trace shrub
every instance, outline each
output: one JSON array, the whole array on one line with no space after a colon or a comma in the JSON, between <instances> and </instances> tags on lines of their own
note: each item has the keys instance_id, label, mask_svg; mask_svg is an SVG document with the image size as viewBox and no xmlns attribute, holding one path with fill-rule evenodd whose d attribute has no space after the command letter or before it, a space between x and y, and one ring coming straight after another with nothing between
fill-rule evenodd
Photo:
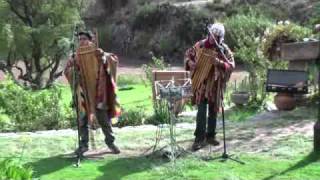
<instances>
[{"instance_id":1,"label":"shrub","mask_svg":"<svg viewBox=\"0 0 320 180\"><path fill-rule=\"evenodd\" d=\"M167 102L164 100L158 100L153 102L153 106L154 112L152 116L147 119L146 118L145 124L151 124L156 125L169 123L170 117L170 111L169 113Z\"/></svg>"},{"instance_id":2,"label":"shrub","mask_svg":"<svg viewBox=\"0 0 320 180\"><path fill-rule=\"evenodd\" d=\"M27 168L25 167L20 163L11 159L7 159L1 162L0 163L0 179L3 180L31 180L33 172L31 168Z\"/></svg>"},{"instance_id":3,"label":"shrub","mask_svg":"<svg viewBox=\"0 0 320 180\"><path fill-rule=\"evenodd\" d=\"M29 131L40 130L57 129L63 127L69 127L70 125L69 121L72 119L72 111L65 106L60 102L61 96L61 89L56 86L46 90L42 90L36 91L26 90L15 84L12 80L9 79L0 83L0 105L3 110L3 113L7 115L11 121L12 125L16 131Z\"/></svg>"},{"instance_id":4,"label":"shrub","mask_svg":"<svg viewBox=\"0 0 320 180\"><path fill-rule=\"evenodd\" d=\"M169 66L164 62L164 58L163 57L159 58L158 58L154 56L152 56L152 63L147 64L143 64L142 67L143 70L145 74L146 78L149 81L147 82L151 84L153 83L152 80L153 82L152 75L152 71L155 70L163 70Z\"/></svg>"},{"instance_id":5,"label":"shrub","mask_svg":"<svg viewBox=\"0 0 320 180\"><path fill-rule=\"evenodd\" d=\"M9 117L7 117L9 116L5 114L3 109L0 109L0 128L2 132L12 131L14 128L12 123Z\"/></svg>"},{"instance_id":6,"label":"shrub","mask_svg":"<svg viewBox=\"0 0 320 180\"><path fill-rule=\"evenodd\" d=\"M284 21L286 22L280 22L276 25L270 27L266 29L262 42L262 46L261 46L263 54L267 57L267 58L272 59L280 58L280 54L277 50L277 49L281 43L287 43L291 42L302 41L304 37L305 38L309 37L311 35L312 31L309 29L290 22L288 21Z\"/></svg>"},{"instance_id":7,"label":"shrub","mask_svg":"<svg viewBox=\"0 0 320 180\"><path fill-rule=\"evenodd\" d=\"M119 118L119 122L117 124L118 127L131 126L137 126L142 124L146 116L144 108L132 108L134 109L124 110L122 113L121 117Z\"/></svg>"},{"instance_id":8,"label":"shrub","mask_svg":"<svg viewBox=\"0 0 320 180\"><path fill-rule=\"evenodd\" d=\"M262 36L266 28L272 25L271 21L267 18L259 14L253 10L252 10L245 14L238 14L224 19L224 24L226 28L226 35L225 40L231 49L233 49L236 51L235 55L237 60L241 60L243 62L247 61L245 51L244 54L237 52L242 48L247 48L252 46L256 49L248 49L252 53L256 54L257 47L256 44L258 44L257 38Z\"/></svg>"}]
</instances>

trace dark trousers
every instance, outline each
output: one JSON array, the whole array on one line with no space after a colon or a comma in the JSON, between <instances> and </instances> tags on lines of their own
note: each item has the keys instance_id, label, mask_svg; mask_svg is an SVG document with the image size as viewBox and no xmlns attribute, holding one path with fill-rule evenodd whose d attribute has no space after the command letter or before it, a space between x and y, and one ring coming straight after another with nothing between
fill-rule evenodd
<instances>
[{"instance_id":1,"label":"dark trousers","mask_svg":"<svg viewBox=\"0 0 320 180\"><path fill-rule=\"evenodd\" d=\"M205 139L206 135L208 137L214 137L216 133L216 128L217 116L217 112L214 111L214 103L208 103L208 101L207 100L203 100L198 106L198 110L196 120L196 129L194 133L195 136L197 141L201 141ZM207 116L207 111L209 105L209 110L208 119Z\"/></svg>"},{"instance_id":2,"label":"dark trousers","mask_svg":"<svg viewBox=\"0 0 320 180\"><path fill-rule=\"evenodd\" d=\"M114 144L113 143L115 139L113 135L112 134L112 128L110 123L108 122L107 121L107 112L104 110L98 110L97 108L96 113L96 117L99 124L105 136L105 143L108 145ZM88 118L86 115L85 117L81 119L80 126L80 146L83 147L88 147L89 137L89 131Z\"/></svg>"}]
</instances>

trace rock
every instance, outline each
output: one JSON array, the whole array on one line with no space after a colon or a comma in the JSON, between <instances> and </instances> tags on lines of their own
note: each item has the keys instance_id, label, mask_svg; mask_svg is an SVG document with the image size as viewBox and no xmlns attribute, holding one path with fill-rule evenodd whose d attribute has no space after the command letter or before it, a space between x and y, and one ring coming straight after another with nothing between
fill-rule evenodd
<instances>
[{"instance_id":1,"label":"rock","mask_svg":"<svg viewBox=\"0 0 320 180\"><path fill-rule=\"evenodd\" d=\"M269 112L276 111L277 109L277 108L274 103L271 102L267 102L266 105L266 110Z\"/></svg>"}]
</instances>

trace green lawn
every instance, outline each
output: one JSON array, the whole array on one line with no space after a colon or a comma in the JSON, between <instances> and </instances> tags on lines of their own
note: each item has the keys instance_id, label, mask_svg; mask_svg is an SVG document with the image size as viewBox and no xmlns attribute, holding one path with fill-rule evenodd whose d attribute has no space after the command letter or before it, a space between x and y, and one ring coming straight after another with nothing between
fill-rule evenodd
<instances>
[{"instance_id":1,"label":"green lawn","mask_svg":"<svg viewBox=\"0 0 320 180\"><path fill-rule=\"evenodd\" d=\"M76 179L91 180L89 179L103 180L142 179L201 179L205 180L218 179L238 179L255 180L262 179L266 180L273 179L318 179L320 176L320 163L315 161L319 159L319 155L310 154L305 156L298 157L293 160L281 160L245 155L240 156L241 160L247 163L244 166L232 161L222 162L217 160L211 161L203 161L191 157L180 160L176 163L176 167L171 163L158 159L149 159L145 157L134 157L108 158L103 160L87 161L83 162L80 168L74 168L72 159L67 159L57 156L39 160L30 164L37 172L34 174L42 180Z\"/></svg>"},{"instance_id":2,"label":"green lawn","mask_svg":"<svg viewBox=\"0 0 320 180\"><path fill-rule=\"evenodd\" d=\"M204 161L192 155L177 160L175 167L173 163L156 157L150 158L142 155L138 156L120 156L108 155L103 159L82 161L80 169L73 166L75 159L63 156L61 152L72 150L72 146L75 140L70 136L62 136L64 137L38 138L33 138L29 139L29 146L24 153L22 161L27 163L27 165L32 167L34 171L34 176L42 180L48 180L79 179L87 180L94 179L103 180L110 179L114 180L127 179L202 179L244 179L248 180L267 179L318 179L320 176L320 155L311 153L306 151L298 156L287 158L245 153L237 154L237 158L247 163L244 165L231 161L222 162L218 160ZM1 149L1 153L11 157L20 152L25 140L10 138L0 138ZM213 153L211 157L217 157L221 153ZM141 133L137 135L131 134L139 137L147 134ZM128 139L125 143L129 144Z\"/></svg>"},{"instance_id":3,"label":"green lawn","mask_svg":"<svg viewBox=\"0 0 320 180\"><path fill-rule=\"evenodd\" d=\"M151 86L147 86L143 84L138 84L134 85L130 85L130 87L133 89L127 90L120 90L118 91L118 95L120 102L121 106L125 109L129 109L137 107L145 108L148 112L152 111L152 91Z\"/></svg>"},{"instance_id":4,"label":"green lawn","mask_svg":"<svg viewBox=\"0 0 320 180\"><path fill-rule=\"evenodd\" d=\"M19 159L28 166L33 168L35 177L41 180L83 179L88 180L93 179L98 180L143 179L197 179L201 180L224 179L236 180L240 179L251 180L265 180L274 179L289 180L312 179L317 180L320 176L320 154L311 153L313 145L312 134L302 131L306 127L310 127L315 119L315 108L304 107L291 112L279 113L275 119L258 122L227 122L227 140L230 153L235 155L234 157L244 162L244 165L231 161L222 162L214 158L220 156L222 152L221 146L210 153L206 149L201 153L190 153L176 161L176 165L158 156L146 156L145 150L154 145L155 133L156 129L149 126L134 128L115 128L116 143L123 152L119 155L106 154L104 159L88 159L83 161L80 168L74 168L75 159L64 155L73 151L76 146L76 132L66 131L53 136L48 133L41 135L31 135L27 133L16 136L0 137L0 158L9 157ZM193 139L194 124L189 127L183 128L177 128L177 140L188 151ZM97 133L96 136L97 148L105 147L102 133ZM158 147L162 147L169 142L166 137ZM222 140L221 128L218 128L218 139ZM297 131L290 134L286 134L295 127ZM167 138L168 131L163 132ZM260 135L265 137L258 139Z\"/></svg>"}]
</instances>

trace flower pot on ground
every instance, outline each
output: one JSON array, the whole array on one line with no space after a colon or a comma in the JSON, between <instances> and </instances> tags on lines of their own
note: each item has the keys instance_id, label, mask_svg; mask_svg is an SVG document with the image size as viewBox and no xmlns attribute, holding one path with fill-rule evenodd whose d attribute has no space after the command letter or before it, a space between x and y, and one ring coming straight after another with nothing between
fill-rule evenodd
<instances>
[{"instance_id":1,"label":"flower pot on ground","mask_svg":"<svg viewBox=\"0 0 320 180\"><path fill-rule=\"evenodd\" d=\"M231 101L235 104L239 106L239 105L243 105L248 103L250 98L250 93L245 91L236 91L232 93L231 96Z\"/></svg>"},{"instance_id":2,"label":"flower pot on ground","mask_svg":"<svg viewBox=\"0 0 320 180\"><path fill-rule=\"evenodd\" d=\"M296 101L293 94L287 93L278 93L274 98L274 102L275 104L278 109L278 110L282 110L286 111L293 110L296 106Z\"/></svg>"}]
</instances>

